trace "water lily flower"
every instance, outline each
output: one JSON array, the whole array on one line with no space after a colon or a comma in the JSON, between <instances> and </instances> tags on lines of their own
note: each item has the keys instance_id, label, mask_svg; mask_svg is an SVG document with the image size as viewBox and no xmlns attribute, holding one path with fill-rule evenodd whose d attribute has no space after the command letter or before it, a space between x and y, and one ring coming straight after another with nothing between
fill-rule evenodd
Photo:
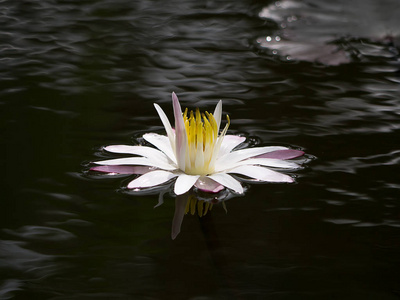
<instances>
[{"instance_id":1,"label":"water lily flower","mask_svg":"<svg viewBox=\"0 0 400 300\"><path fill-rule=\"evenodd\" d=\"M242 149L235 149L247 139L243 136L226 135L230 122L228 115L225 127L220 131L222 112L222 101L219 101L213 113L206 112L202 114L198 109L194 112L186 110L183 114L177 95L172 92L172 100L175 123L174 130L165 113L158 104L153 104L165 128L167 135L152 133L143 134L143 138L155 147L145 146L117 145L108 146L104 148L107 152L135 155L127 157L94 162L99 165L90 169L96 171L117 174L139 174L142 175L128 183L127 188L136 191L161 185L175 179L174 190L175 195L181 195L189 191L194 186L200 190L212 193L217 193L226 188L238 194L243 194L244 190L240 182L241 176L262 182L283 182L290 183L295 180L290 176L279 172L273 169L282 169L287 170L300 168L297 163L289 160L303 155L305 152L280 146L255 147Z\"/></svg>"}]
</instances>

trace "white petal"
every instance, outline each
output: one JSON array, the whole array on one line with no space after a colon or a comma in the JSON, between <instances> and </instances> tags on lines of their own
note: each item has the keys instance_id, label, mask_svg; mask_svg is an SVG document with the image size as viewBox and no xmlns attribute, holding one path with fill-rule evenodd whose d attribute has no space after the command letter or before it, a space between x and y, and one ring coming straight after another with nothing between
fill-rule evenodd
<instances>
[{"instance_id":1,"label":"white petal","mask_svg":"<svg viewBox=\"0 0 400 300\"><path fill-rule=\"evenodd\" d=\"M175 149L176 157L178 165L181 170L185 170L186 149L187 147L187 136L183 118L182 113L181 107L178 99L175 93L172 93L172 98L173 106L175 121Z\"/></svg>"},{"instance_id":2,"label":"white petal","mask_svg":"<svg viewBox=\"0 0 400 300\"><path fill-rule=\"evenodd\" d=\"M190 190L200 176L201 175L190 175L183 173L179 175L175 183L174 189L174 193L177 195L180 195L185 193Z\"/></svg>"},{"instance_id":3,"label":"white petal","mask_svg":"<svg viewBox=\"0 0 400 300\"><path fill-rule=\"evenodd\" d=\"M231 152L227 154L222 157L217 158L216 162L215 163L215 171L218 172L222 171L226 169L225 165L231 165L242 160L250 158L254 156L273 151L280 150L284 150L289 148L278 146L269 146L267 147L262 147L248 148L235 151Z\"/></svg>"},{"instance_id":4,"label":"white petal","mask_svg":"<svg viewBox=\"0 0 400 300\"><path fill-rule=\"evenodd\" d=\"M166 131L168 137L170 142L171 146L174 147L175 140L175 136L172 129L171 125L166 115L162 109L159 105L154 103L154 107L155 107L160 118Z\"/></svg>"},{"instance_id":5,"label":"white petal","mask_svg":"<svg viewBox=\"0 0 400 300\"><path fill-rule=\"evenodd\" d=\"M271 182L288 182L290 183L294 181L293 178L285 174L280 173L266 168L265 167L255 166L240 166L238 167L233 169L228 172L230 173L234 173L244 175L251 178L264 181Z\"/></svg>"},{"instance_id":6,"label":"white petal","mask_svg":"<svg viewBox=\"0 0 400 300\"><path fill-rule=\"evenodd\" d=\"M231 176L225 173L217 173L206 176L226 187L230 189L231 189L237 193L242 194L243 192L243 188L240 183L240 182L235 179Z\"/></svg>"},{"instance_id":7,"label":"white petal","mask_svg":"<svg viewBox=\"0 0 400 300\"><path fill-rule=\"evenodd\" d=\"M113 146L108 146L104 148L107 151L114 153L125 153L130 154L139 155L152 159L152 158L161 160L165 162L168 162L168 157L162 152L156 149L150 147L142 146L119 145L111 145Z\"/></svg>"},{"instance_id":8,"label":"white petal","mask_svg":"<svg viewBox=\"0 0 400 300\"><path fill-rule=\"evenodd\" d=\"M143 138L148 142L152 144L168 156L168 158L176 164L177 163L174 152L167 136L161 135L154 133L148 133L143 135Z\"/></svg>"},{"instance_id":9,"label":"white petal","mask_svg":"<svg viewBox=\"0 0 400 300\"><path fill-rule=\"evenodd\" d=\"M137 178L129 183L127 187L130 189L139 188L143 188L156 186L164 183L168 181L177 176L177 175L174 174L170 172L161 170L156 170L147 173Z\"/></svg>"},{"instance_id":10,"label":"white petal","mask_svg":"<svg viewBox=\"0 0 400 300\"><path fill-rule=\"evenodd\" d=\"M223 130L218 138L216 143L214 147L214 153L211 158L210 165L215 165L215 163L217 159L219 156L218 154L220 150L222 143L227 131L229 126L229 121L225 126Z\"/></svg>"},{"instance_id":11,"label":"white petal","mask_svg":"<svg viewBox=\"0 0 400 300\"><path fill-rule=\"evenodd\" d=\"M240 144L246 140L246 138L244 137L233 135L226 135L223 139L218 155L220 157L221 157L230 152L236 147Z\"/></svg>"},{"instance_id":12,"label":"white petal","mask_svg":"<svg viewBox=\"0 0 400 300\"><path fill-rule=\"evenodd\" d=\"M175 170L176 166L156 160L151 160L147 158L141 157L130 157L126 158L123 158L107 160L94 162L95 164L106 165L139 165L156 167L161 169L168 170Z\"/></svg>"},{"instance_id":13,"label":"white petal","mask_svg":"<svg viewBox=\"0 0 400 300\"><path fill-rule=\"evenodd\" d=\"M219 132L221 120L222 114L222 101L220 100L216 106L216 107L213 114L214 118L216 121L218 128L217 132Z\"/></svg>"},{"instance_id":14,"label":"white petal","mask_svg":"<svg viewBox=\"0 0 400 300\"><path fill-rule=\"evenodd\" d=\"M224 165L225 169L226 170L237 167L237 166L248 165L259 165L263 166L279 168L292 169L298 169L300 166L294 162L276 159L262 158L252 158L244 160L238 162L230 163L229 162Z\"/></svg>"}]
</instances>

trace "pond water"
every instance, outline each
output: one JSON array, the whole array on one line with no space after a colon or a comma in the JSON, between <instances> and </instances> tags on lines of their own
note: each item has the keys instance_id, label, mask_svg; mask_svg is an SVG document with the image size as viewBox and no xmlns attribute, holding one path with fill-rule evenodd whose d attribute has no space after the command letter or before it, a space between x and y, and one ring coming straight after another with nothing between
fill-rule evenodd
<instances>
[{"instance_id":1,"label":"pond water","mask_svg":"<svg viewBox=\"0 0 400 300\"><path fill-rule=\"evenodd\" d=\"M2 180L0 250L0 299L399 299L400 295L400 143L399 1L275 1L144 1L108 0L22 1L0 1L0 124L2 140ZM120 189L133 177L90 176L85 173L88 163L105 156L100 147L111 144L131 144L144 132L164 132L153 105L158 102L171 117L170 95L173 90L178 94L183 107L212 110L219 99L223 99L224 111L231 119L230 132L244 134L255 142L299 148L316 158L297 171L296 184L251 184L244 195L213 206L206 216L186 215L178 238L171 240L171 224L175 209L175 199L166 193L163 205L155 208L159 196L142 194L137 197Z\"/></svg>"}]
</instances>

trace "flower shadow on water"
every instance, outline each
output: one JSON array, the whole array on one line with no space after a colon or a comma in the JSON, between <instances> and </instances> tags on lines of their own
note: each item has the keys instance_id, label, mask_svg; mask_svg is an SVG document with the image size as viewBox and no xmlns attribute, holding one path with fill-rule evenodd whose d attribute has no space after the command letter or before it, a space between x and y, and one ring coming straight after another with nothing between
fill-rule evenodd
<instances>
[{"instance_id":1,"label":"flower shadow on water","mask_svg":"<svg viewBox=\"0 0 400 300\"><path fill-rule=\"evenodd\" d=\"M184 214L190 210L193 214L196 210L200 217L208 211L212 203L224 201L236 195L243 195L245 190L240 182L247 181L282 183L294 183L294 177L285 173L300 169L302 163L306 162L303 151L281 146L252 147L251 143L246 143L246 137L226 134L231 121L227 115L227 123L221 132L222 101L218 102L213 114L206 112L202 114L198 109L189 113L187 108L183 113L177 96L172 92L172 100L175 124L173 128L164 112L158 104L154 105L166 130L167 136L154 133L145 133L142 138L149 144L129 145L112 145L103 148L109 153L126 154L130 156L93 162L96 166L90 168L89 172L104 173L111 175L127 175L134 174L139 176L128 183L127 188L132 194L151 193L159 193L159 203L156 207L163 203L163 196L173 184L173 193L176 197L176 206L172 229L172 236L173 240L179 234ZM207 195L203 200L201 194Z\"/></svg>"}]
</instances>

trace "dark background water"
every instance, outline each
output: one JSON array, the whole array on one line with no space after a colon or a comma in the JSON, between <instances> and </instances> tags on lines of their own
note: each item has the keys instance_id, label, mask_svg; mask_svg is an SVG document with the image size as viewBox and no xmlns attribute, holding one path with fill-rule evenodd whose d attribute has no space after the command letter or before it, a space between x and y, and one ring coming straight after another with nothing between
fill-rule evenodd
<instances>
[{"instance_id":1,"label":"dark background water","mask_svg":"<svg viewBox=\"0 0 400 300\"><path fill-rule=\"evenodd\" d=\"M276 4L272 1L79 1L0 1L0 114L2 178L0 249L0 299L400 299L400 184L399 175L400 86L398 45L400 25L398 19L399 1L287 1ZM170 94L173 90L179 94L183 106L212 110L218 99L224 100L224 110L232 119L231 130L253 136L261 142L300 147L317 158L298 173L297 185L252 185L245 196L226 201L228 214L217 204L206 217L186 215L180 234L174 242L169 238L175 199L166 196L164 205L154 209L158 197L149 195L133 196L119 191L125 178L87 177L83 171L87 162L99 159L102 145L131 143L138 133L163 130L152 103L157 102L171 115Z\"/></svg>"}]
</instances>

